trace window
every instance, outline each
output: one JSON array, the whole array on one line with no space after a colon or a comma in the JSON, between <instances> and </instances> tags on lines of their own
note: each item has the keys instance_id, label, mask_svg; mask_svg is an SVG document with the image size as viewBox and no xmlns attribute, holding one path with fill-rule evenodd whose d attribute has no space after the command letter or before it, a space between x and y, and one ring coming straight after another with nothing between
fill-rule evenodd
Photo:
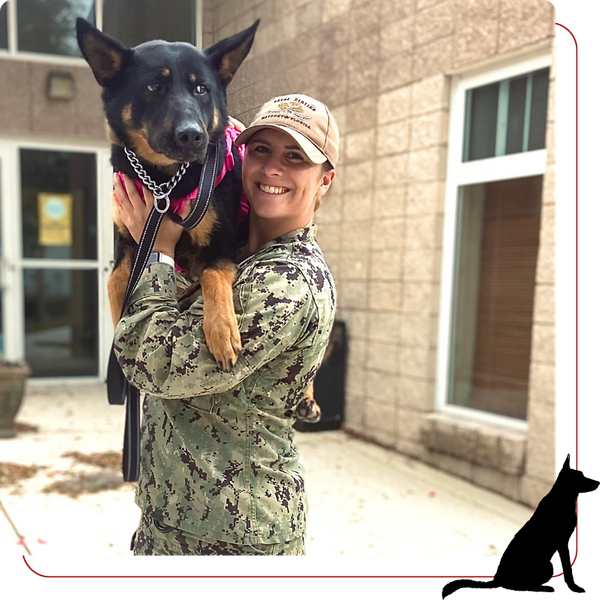
<instances>
[{"instance_id":1,"label":"window","mask_svg":"<svg viewBox=\"0 0 600 600\"><path fill-rule=\"evenodd\" d=\"M546 68L535 72L483 86L467 90L466 95L463 161L469 161L540 149L545 147L545 142L548 84L549 69Z\"/></svg>"},{"instance_id":2,"label":"window","mask_svg":"<svg viewBox=\"0 0 600 600\"><path fill-rule=\"evenodd\" d=\"M4 3L0 8L0 49L8 49L8 22L7 3Z\"/></svg>"},{"instance_id":3,"label":"window","mask_svg":"<svg viewBox=\"0 0 600 600\"><path fill-rule=\"evenodd\" d=\"M75 34L75 22L78 17L84 18L127 46L133 46L152 39L196 43L196 11L198 0L178 0L172 3L161 0L18 0L11 0L11 10L8 10L8 3L4 3L0 9L0 49L21 52L56 56L81 58ZM16 31L16 39L12 41L8 31ZM101 17L102 23L95 22L97 13Z\"/></svg>"},{"instance_id":4,"label":"window","mask_svg":"<svg viewBox=\"0 0 600 600\"><path fill-rule=\"evenodd\" d=\"M454 299L452 305L451 354L448 400L451 404L526 420L528 386L537 256L538 251L543 177L537 176L465 186L459 189L457 224Z\"/></svg>"},{"instance_id":5,"label":"window","mask_svg":"<svg viewBox=\"0 0 600 600\"><path fill-rule=\"evenodd\" d=\"M77 17L83 17L94 23L94 0L20 0L16 5L17 35L17 47L19 51L46 54L81 57L75 34L75 22Z\"/></svg>"},{"instance_id":6,"label":"window","mask_svg":"<svg viewBox=\"0 0 600 600\"><path fill-rule=\"evenodd\" d=\"M479 416L488 421L510 420L513 425L526 421L535 291L535 281L541 218L543 178L546 168L545 140L550 56L545 53L513 65L507 64L469 76L456 76L452 88L448 158L448 169L441 293L436 403L439 410Z\"/></svg>"},{"instance_id":7,"label":"window","mask_svg":"<svg viewBox=\"0 0 600 600\"><path fill-rule=\"evenodd\" d=\"M103 31L118 40L126 46L131 47L152 39L161 39L167 41L179 41L195 44L195 0L179 0L175 2L167 2L159 0L103 0Z\"/></svg>"}]
</instances>

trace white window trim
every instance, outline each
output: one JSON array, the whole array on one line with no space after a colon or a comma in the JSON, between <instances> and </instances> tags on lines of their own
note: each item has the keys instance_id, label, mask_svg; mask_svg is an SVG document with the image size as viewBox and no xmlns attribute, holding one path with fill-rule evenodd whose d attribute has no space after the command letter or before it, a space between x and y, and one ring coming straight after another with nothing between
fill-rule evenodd
<instances>
[{"instance_id":1,"label":"white window trim","mask_svg":"<svg viewBox=\"0 0 600 600\"><path fill-rule=\"evenodd\" d=\"M8 35L8 50L4 49L0 49L0 59L6 59L44 64L53 64L66 67L73 66L87 66L86 62L83 58L23 51L19 51L17 47L17 16L12 3L10 1L7 5ZM202 49L203 8L204 0L195 0L196 8L196 46ZM101 31L103 26L102 19L102 14L103 0L96 0L95 9L96 25Z\"/></svg>"},{"instance_id":2,"label":"white window trim","mask_svg":"<svg viewBox=\"0 0 600 600\"><path fill-rule=\"evenodd\" d=\"M436 411L450 415L467 417L491 424L521 430L527 430L526 420L507 417L479 410L451 405L447 401L448 372L450 355L451 315L454 280L454 271L456 236L456 219L458 192L461 186L482 182L503 180L545 174L547 150L540 150L462 163L462 150L464 130L465 100L467 90L551 66L552 56L548 49L528 57L521 57L516 61L497 64L484 71L479 70L475 73L462 73L452 78L449 119L449 136L445 198L445 211L441 279L435 402Z\"/></svg>"}]
</instances>

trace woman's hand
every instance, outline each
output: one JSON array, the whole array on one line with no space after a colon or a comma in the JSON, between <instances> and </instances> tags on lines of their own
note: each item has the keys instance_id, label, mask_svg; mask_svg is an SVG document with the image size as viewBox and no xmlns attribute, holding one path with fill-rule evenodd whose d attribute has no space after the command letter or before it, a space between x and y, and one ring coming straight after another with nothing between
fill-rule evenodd
<instances>
[{"instance_id":1,"label":"woman's hand","mask_svg":"<svg viewBox=\"0 0 600 600\"><path fill-rule=\"evenodd\" d=\"M144 199L140 196L132 179L124 174L125 190L116 172L113 176L114 197L117 202L119 215L135 241L139 244L147 219L154 205L154 196L144 185L143 190ZM166 254L174 258L175 254L175 247L185 229L166 216L162 221L153 246L153 250ZM191 202L187 201L180 215L184 219L189 215L191 208Z\"/></svg>"}]
</instances>

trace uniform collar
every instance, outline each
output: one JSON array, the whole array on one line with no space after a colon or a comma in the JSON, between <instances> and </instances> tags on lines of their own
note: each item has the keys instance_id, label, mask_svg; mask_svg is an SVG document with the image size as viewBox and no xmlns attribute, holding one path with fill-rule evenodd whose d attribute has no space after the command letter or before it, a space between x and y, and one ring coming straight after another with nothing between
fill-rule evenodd
<instances>
[{"instance_id":1,"label":"uniform collar","mask_svg":"<svg viewBox=\"0 0 600 600\"><path fill-rule=\"evenodd\" d=\"M247 245L241 250L240 255L242 262L258 257L278 246L286 246L291 244L313 242L316 238L317 226L313 224L309 226L290 231L282 235L267 243L257 250L253 255L247 256Z\"/></svg>"}]
</instances>

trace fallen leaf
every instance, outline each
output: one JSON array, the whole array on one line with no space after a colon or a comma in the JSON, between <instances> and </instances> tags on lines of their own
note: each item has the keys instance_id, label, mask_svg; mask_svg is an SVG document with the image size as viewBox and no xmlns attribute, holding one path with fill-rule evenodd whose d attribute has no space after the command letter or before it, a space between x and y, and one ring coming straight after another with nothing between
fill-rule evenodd
<instances>
[{"instance_id":1,"label":"fallen leaf","mask_svg":"<svg viewBox=\"0 0 600 600\"><path fill-rule=\"evenodd\" d=\"M436 496L436 492L434 491L430 491L428 494L428 496L432 498Z\"/></svg>"}]
</instances>

